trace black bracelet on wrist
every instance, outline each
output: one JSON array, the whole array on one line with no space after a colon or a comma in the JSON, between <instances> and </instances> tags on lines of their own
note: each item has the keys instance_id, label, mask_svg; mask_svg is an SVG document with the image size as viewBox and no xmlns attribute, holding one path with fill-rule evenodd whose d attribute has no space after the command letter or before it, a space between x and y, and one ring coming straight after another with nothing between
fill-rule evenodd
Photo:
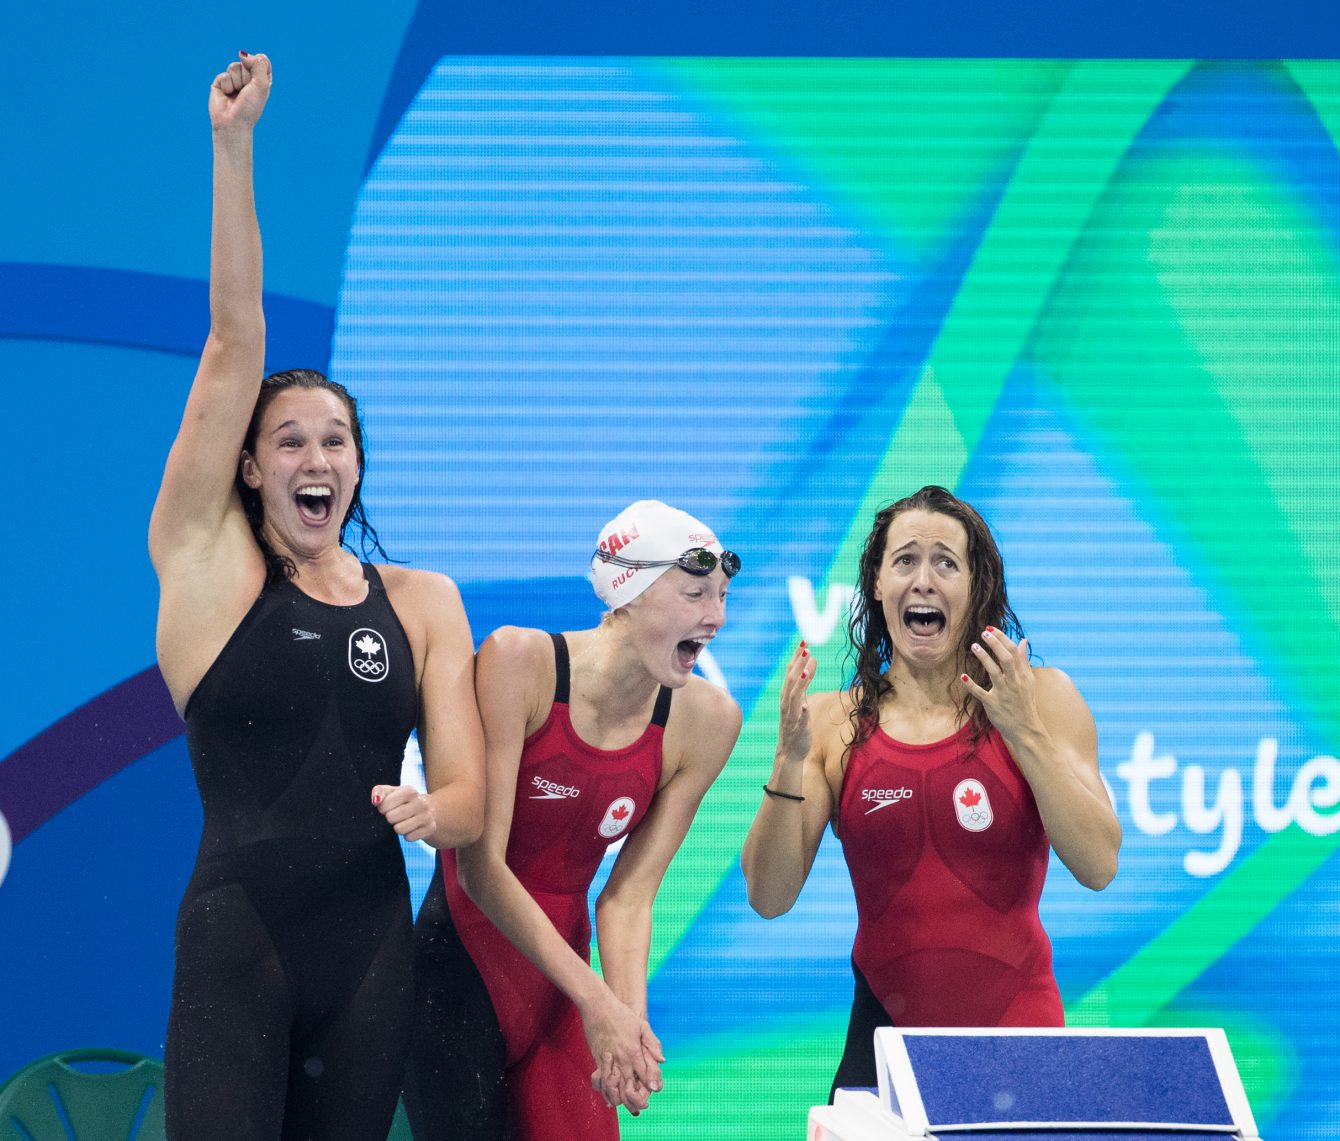
<instances>
[{"instance_id":1,"label":"black bracelet on wrist","mask_svg":"<svg viewBox=\"0 0 1340 1141\"><path fill-rule=\"evenodd\" d=\"M791 794L773 789L764 783L763 790L769 797L780 798L792 801L803 802L806 798L802 795Z\"/></svg>"}]
</instances>

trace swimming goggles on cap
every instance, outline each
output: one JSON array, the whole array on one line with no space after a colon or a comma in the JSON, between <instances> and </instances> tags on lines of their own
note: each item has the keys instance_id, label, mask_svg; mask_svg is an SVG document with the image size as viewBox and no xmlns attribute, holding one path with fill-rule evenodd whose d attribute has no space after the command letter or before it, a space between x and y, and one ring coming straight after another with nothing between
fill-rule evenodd
<instances>
[{"instance_id":1,"label":"swimming goggles on cap","mask_svg":"<svg viewBox=\"0 0 1340 1141\"><path fill-rule=\"evenodd\" d=\"M711 574L719 564L727 578L732 578L738 573L741 563L738 555L730 551L723 551L720 557L705 547L695 547L687 550L675 559L663 560L633 560L599 549L594 552L593 558L622 567L641 569L676 566L693 575L704 576Z\"/></svg>"}]
</instances>

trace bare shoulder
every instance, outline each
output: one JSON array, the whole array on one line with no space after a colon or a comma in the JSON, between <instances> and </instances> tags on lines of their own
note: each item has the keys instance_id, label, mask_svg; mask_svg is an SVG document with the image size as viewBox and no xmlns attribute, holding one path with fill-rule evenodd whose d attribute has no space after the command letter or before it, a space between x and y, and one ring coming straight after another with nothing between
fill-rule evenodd
<instances>
[{"instance_id":1,"label":"bare shoulder","mask_svg":"<svg viewBox=\"0 0 1340 1141\"><path fill-rule=\"evenodd\" d=\"M1065 708L1087 707L1082 696L1072 679L1064 671L1054 667L1032 667L1032 671L1037 695L1041 702L1056 703Z\"/></svg>"},{"instance_id":2,"label":"bare shoulder","mask_svg":"<svg viewBox=\"0 0 1340 1141\"><path fill-rule=\"evenodd\" d=\"M467 617L457 588L447 576L434 572L391 565L378 565L377 569L389 600L410 639L418 662L436 650L445 650L454 657L460 655L473 656L473 641Z\"/></svg>"},{"instance_id":3,"label":"bare shoulder","mask_svg":"<svg viewBox=\"0 0 1340 1141\"><path fill-rule=\"evenodd\" d=\"M510 723L517 714L524 714L524 732L528 734L537 730L548 715L554 694L556 671L553 643L549 634L537 629L512 626L503 626L493 631L480 646L476 660L475 679L478 699L487 724L490 717L503 717Z\"/></svg>"},{"instance_id":4,"label":"bare shoulder","mask_svg":"<svg viewBox=\"0 0 1340 1141\"><path fill-rule=\"evenodd\" d=\"M811 729L817 743L827 748L831 741L839 738L851 723L854 707L850 693L846 690L812 693L806 702L809 706Z\"/></svg>"},{"instance_id":5,"label":"bare shoulder","mask_svg":"<svg viewBox=\"0 0 1340 1141\"><path fill-rule=\"evenodd\" d=\"M389 595L397 602L403 599L406 604L413 607L461 606L460 594L454 582L447 575L436 572L399 566L377 564L377 570Z\"/></svg>"},{"instance_id":6,"label":"bare shoulder","mask_svg":"<svg viewBox=\"0 0 1340 1141\"><path fill-rule=\"evenodd\" d=\"M687 718L687 722L694 732L730 733L732 742L738 734L742 723L742 714L739 706L729 692L697 675L692 675L683 689L677 692L672 700L672 717L675 705L679 703Z\"/></svg>"},{"instance_id":7,"label":"bare shoulder","mask_svg":"<svg viewBox=\"0 0 1340 1141\"><path fill-rule=\"evenodd\" d=\"M698 787L705 789L723 769L736 744L742 725L742 716L738 702L724 689L694 674L682 688L675 690L665 733L664 755L667 764L666 775L681 772Z\"/></svg>"},{"instance_id":8,"label":"bare shoulder","mask_svg":"<svg viewBox=\"0 0 1340 1141\"><path fill-rule=\"evenodd\" d=\"M481 668L510 671L531 676L548 672L552 673L554 656L552 636L542 630L508 625L495 629L479 646L479 663Z\"/></svg>"},{"instance_id":9,"label":"bare shoulder","mask_svg":"<svg viewBox=\"0 0 1340 1141\"><path fill-rule=\"evenodd\" d=\"M1038 710L1049 731L1082 744L1088 752L1095 746L1096 730L1094 719L1087 703L1070 677L1062 670L1052 667L1034 667L1033 672Z\"/></svg>"},{"instance_id":10,"label":"bare shoulder","mask_svg":"<svg viewBox=\"0 0 1340 1141\"><path fill-rule=\"evenodd\" d=\"M808 695L807 703L809 707L812 723L837 726L847 723L850 719L854 708L850 694L846 689L837 691L818 692Z\"/></svg>"}]
</instances>

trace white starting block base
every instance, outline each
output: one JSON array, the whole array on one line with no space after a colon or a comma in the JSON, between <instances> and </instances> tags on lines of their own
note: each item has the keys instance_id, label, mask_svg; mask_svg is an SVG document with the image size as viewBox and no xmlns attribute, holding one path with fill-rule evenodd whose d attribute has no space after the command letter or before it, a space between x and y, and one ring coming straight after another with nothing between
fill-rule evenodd
<instances>
[{"instance_id":1,"label":"white starting block base","mask_svg":"<svg viewBox=\"0 0 1340 1141\"><path fill-rule=\"evenodd\" d=\"M809 1115L807 1141L1152 1141L1260 1141L1235 1063L1222 1029L914 1029L880 1028L874 1039L879 1090L837 1090L833 1106L814 1106Z\"/></svg>"}]
</instances>

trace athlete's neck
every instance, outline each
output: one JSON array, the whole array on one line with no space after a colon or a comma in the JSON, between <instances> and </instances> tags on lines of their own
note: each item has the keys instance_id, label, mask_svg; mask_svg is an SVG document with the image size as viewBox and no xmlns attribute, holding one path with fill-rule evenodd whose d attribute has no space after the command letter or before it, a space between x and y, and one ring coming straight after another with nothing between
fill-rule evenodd
<instances>
[{"instance_id":1,"label":"athlete's neck","mask_svg":"<svg viewBox=\"0 0 1340 1141\"><path fill-rule=\"evenodd\" d=\"M942 730L951 732L959 727L963 719L961 711L961 666L955 663L938 664L931 667L917 667L896 658L884 675L893 687L893 693L881 703L881 724L887 728L894 724L923 733L943 735Z\"/></svg>"},{"instance_id":2,"label":"athlete's neck","mask_svg":"<svg viewBox=\"0 0 1340 1141\"><path fill-rule=\"evenodd\" d=\"M659 691L660 685L651 675L618 620L608 620L595 629L579 632L568 636L572 667L572 696L586 706L588 718L600 727L614 732L631 722L644 723Z\"/></svg>"},{"instance_id":3,"label":"athlete's neck","mask_svg":"<svg viewBox=\"0 0 1340 1141\"><path fill-rule=\"evenodd\" d=\"M351 553L335 545L311 554L295 551L275 542L274 536L266 534L272 550L290 560L296 570L291 581L305 594L320 601L336 605L354 605L366 599L368 588L360 561Z\"/></svg>"}]
</instances>

